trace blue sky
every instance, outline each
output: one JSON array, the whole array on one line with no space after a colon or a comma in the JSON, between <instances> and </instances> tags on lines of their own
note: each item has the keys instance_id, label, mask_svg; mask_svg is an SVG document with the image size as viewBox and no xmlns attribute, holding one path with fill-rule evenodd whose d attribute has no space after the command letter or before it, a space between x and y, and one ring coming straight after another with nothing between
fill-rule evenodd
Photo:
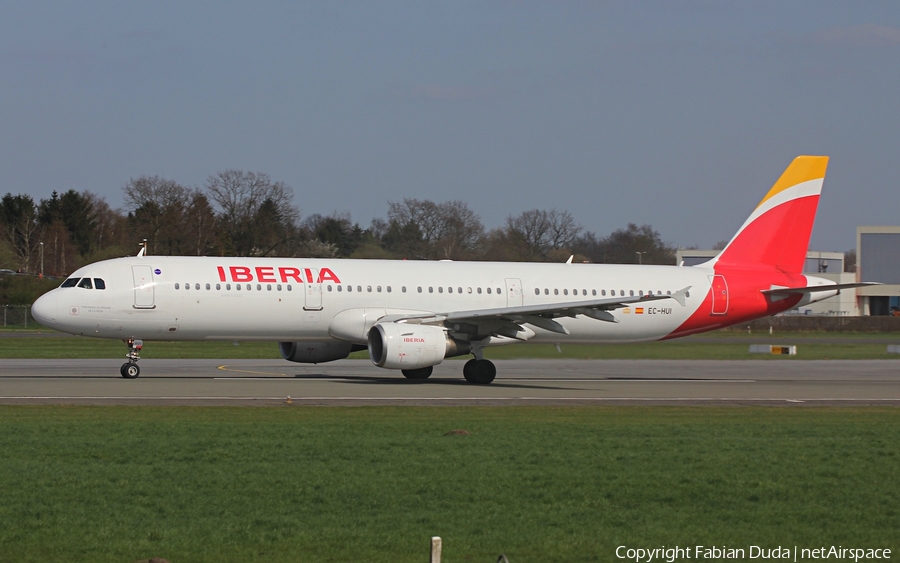
<instances>
[{"instance_id":1,"label":"blue sky","mask_svg":"<svg viewBox=\"0 0 900 563\"><path fill-rule=\"evenodd\" d=\"M387 212L387 202L409 197L439 201L464 199L489 227L501 225L508 215L534 208L568 209L585 228L602 236L631 222L652 224L671 244L706 247L731 236L793 157L801 153L832 156L812 243L814 250L845 250L855 246L855 226L900 222L900 3L807 1L697 2L400 2L19 2L0 10L0 191L47 197L52 190L91 190L121 208L123 187L132 177L157 174L190 186L201 186L209 175L229 168L265 172L291 186L302 215L347 211L364 226Z\"/></svg>"}]
</instances>

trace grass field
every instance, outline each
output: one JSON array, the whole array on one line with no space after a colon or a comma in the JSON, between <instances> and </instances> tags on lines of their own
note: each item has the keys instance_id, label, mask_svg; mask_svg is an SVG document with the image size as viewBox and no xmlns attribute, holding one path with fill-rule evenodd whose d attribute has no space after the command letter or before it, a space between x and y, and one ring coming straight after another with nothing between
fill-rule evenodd
<instances>
[{"instance_id":1,"label":"grass field","mask_svg":"<svg viewBox=\"0 0 900 563\"><path fill-rule=\"evenodd\" d=\"M502 551L513 562L615 561L615 546L850 546L900 548L900 411L895 409L767 408L317 408L289 407L266 409L214 408L0 407L0 562L127 562L158 556L175 563L198 562L426 561L429 536L444 537L444 562L494 562ZM469 435L444 435L451 430L467 430Z\"/></svg>"},{"instance_id":2,"label":"grass field","mask_svg":"<svg viewBox=\"0 0 900 563\"><path fill-rule=\"evenodd\" d=\"M856 333L791 333L749 336L740 332L717 332L671 341L640 344L597 345L562 345L560 353L554 345L520 344L487 349L485 356L491 359L532 358L626 359L726 359L730 360L753 359L790 360L817 359L900 359L900 355L887 353L887 344L900 344L900 334ZM19 337L0 337L0 359L26 358L123 358L127 350L121 341L67 336ZM231 342L148 342L142 352L142 358L167 359L209 358L234 359L280 359L276 343L271 342L242 342L237 345ZM776 357L749 353L749 343L760 344L798 345L798 356ZM368 359L367 351L354 353L351 358Z\"/></svg>"}]
</instances>

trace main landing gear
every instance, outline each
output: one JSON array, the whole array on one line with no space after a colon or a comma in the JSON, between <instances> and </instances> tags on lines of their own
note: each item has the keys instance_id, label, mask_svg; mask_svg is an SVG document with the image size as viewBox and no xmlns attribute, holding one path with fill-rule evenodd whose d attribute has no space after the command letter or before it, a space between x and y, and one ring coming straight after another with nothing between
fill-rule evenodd
<instances>
[{"instance_id":1,"label":"main landing gear","mask_svg":"<svg viewBox=\"0 0 900 563\"><path fill-rule=\"evenodd\" d=\"M475 384L489 384L495 379L496 373L496 367L491 361L483 359L474 358L466 362L463 369L463 374L467 382ZM424 367L424 368L404 370L400 370L407 379L418 380L423 380L429 378L433 372L433 366Z\"/></svg>"},{"instance_id":2,"label":"main landing gear","mask_svg":"<svg viewBox=\"0 0 900 563\"><path fill-rule=\"evenodd\" d=\"M140 374L140 369L137 364L140 358L139 353L143 346L142 340L137 340L131 337L124 341L128 347L129 351L127 355L128 361L121 366L120 373L123 378L130 379L136 379Z\"/></svg>"},{"instance_id":3,"label":"main landing gear","mask_svg":"<svg viewBox=\"0 0 900 563\"><path fill-rule=\"evenodd\" d=\"M466 362L463 369L463 373L466 380L471 383L478 384L490 384L494 379L496 375L496 366L489 360L476 358Z\"/></svg>"}]
</instances>

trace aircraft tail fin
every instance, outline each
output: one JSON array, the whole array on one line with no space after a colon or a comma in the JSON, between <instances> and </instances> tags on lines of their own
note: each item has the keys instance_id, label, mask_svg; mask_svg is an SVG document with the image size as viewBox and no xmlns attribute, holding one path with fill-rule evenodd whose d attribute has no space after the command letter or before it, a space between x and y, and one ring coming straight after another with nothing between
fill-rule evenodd
<instances>
[{"instance_id":1,"label":"aircraft tail fin","mask_svg":"<svg viewBox=\"0 0 900 563\"><path fill-rule=\"evenodd\" d=\"M707 265L735 265L768 266L789 274L798 274L802 272L828 162L828 156L798 156L791 163L721 253Z\"/></svg>"}]
</instances>

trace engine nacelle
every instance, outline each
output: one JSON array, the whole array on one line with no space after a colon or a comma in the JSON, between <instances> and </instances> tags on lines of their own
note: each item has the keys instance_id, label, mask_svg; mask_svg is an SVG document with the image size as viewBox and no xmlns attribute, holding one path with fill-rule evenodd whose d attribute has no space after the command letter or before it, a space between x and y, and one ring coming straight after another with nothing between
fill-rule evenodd
<instances>
[{"instance_id":1,"label":"engine nacelle","mask_svg":"<svg viewBox=\"0 0 900 563\"><path fill-rule=\"evenodd\" d=\"M279 350L282 356L286 360L299 363L322 363L345 358L354 350L351 343L334 340L329 341L313 341L279 342Z\"/></svg>"},{"instance_id":2,"label":"engine nacelle","mask_svg":"<svg viewBox=\"0 0 900 563\"><path fill-rule=\"evenodd\" d=\"M470 343L449 338L444 330L437 326L397 323L388 323L374 325L368 333L368 347L370 358L376 366L391 369L416 369L440 364L445 357L467 354L471 351Z\"/></svg>"}]
</instances>

